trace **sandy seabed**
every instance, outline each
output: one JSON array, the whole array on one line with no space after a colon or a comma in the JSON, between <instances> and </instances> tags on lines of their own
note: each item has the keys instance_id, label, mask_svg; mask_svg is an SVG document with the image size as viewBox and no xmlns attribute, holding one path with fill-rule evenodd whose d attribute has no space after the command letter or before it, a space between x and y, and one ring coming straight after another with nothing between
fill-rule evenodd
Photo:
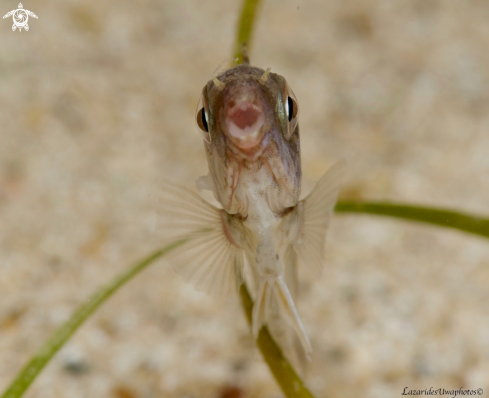
<instances>
[{"instance_id":1,"label":"sandy seabed","mask_svg":"<svg viewBox=\"0 0 489 398\"><path fill-rule=\"evenodd\" d=\"M4 389L29 357L89 294L133 262L160 246L157 215L158 197L162 178L193 187L195 179L208 170L194 115L201 89L214 72L228 64L240 4L228 1L67 1L25 2L40 19L29 18L30 31L12 32L10 18L0 22L0 392ZM341 195L351 199L387 200L457 209L488 216L489 193L489 5L488 1L366 0L339 1L265 0L254 37L251 63L284 75L299 99L304 195L335 161L352 154L351 171ZM337 215L329 232L324 277L318 282L303 272L299 310L315 351L305 380L318 397L399 397L405 388L481 388L489 395L489 243L479 238L455 231L370 216ZM115 295L63 348L26 394L26 398L280 397L281 393L253 343L237 297L224 300L203 295L184 283L163 260L144 272ZM2 2L3 14L17 5L14 1Z\"/></svg>"}]
</instances>

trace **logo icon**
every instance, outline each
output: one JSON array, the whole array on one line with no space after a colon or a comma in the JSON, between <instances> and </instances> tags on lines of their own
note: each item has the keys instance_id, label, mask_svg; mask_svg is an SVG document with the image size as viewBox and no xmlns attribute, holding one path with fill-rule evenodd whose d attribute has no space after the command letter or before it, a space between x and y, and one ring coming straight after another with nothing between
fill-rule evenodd
<instances>
[{"instance_id":1,"label":"logo icon","mask_svg":"<svg viewBox=\"0 0 489 398\"><path fill-rule=\"evenodd\" d=\"M29 31L28 18L30 16L37 19L39 18L32 12L24 9L22 3L19 3L18 8L7 13L3 18L4 19L10 16L13 16L13 21L12 30L15 31L17 27L20 33L23 27L25 31Z\"/></svg>"}]
</instances>

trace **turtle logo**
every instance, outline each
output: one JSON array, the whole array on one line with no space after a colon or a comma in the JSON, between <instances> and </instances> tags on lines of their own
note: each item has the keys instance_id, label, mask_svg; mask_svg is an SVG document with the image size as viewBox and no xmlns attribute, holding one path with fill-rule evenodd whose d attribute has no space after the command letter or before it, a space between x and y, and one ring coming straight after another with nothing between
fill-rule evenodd
<instances>
[{"instance_id":1,"label":"turtle logo","mask_svg":"<svg viewBox=\"0 0 489 398\"><path fill-rule=\"evenodd\" d=\"M13 16L13 21L12 30L15 31L17 27L20 33L23 27L25 31L29 31L28 18L30 16L37 19L39 18L32 12L24 9L22 3L19 3L18 8L7 13L3 18L4 19L10 16Z\"/></svg>"}]
</instances>

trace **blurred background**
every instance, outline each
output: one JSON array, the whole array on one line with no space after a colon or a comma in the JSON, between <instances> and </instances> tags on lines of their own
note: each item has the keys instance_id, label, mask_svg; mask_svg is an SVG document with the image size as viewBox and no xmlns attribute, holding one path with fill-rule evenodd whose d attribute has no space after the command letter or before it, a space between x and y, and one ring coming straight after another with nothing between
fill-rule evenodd
<instances>
[{"instance_id":1,"label":"blurred background","mask_svg":"<svg viewBox=\"0 0 489 398\"><path fill-rule=\"evenodd\" d=\"M193 187L196 177L208 173L202 142L193 117L202 87L216 70L228 67L241 1L122 0L98 2L90 0L46 1L26 0L23 7L34 12L40 19L29 19L30 31L11 32L11 18L0 21L0 392L5 388L28 358L89 294L133 262L161 246L158 239L157 200L162 178ZM351 199L387 200L457 209L488 216L489 192L489 2L482 0L453 1L447 0L264 0L254 35L251 63L284 75L299 100L304 183L303 195L336 160L353 153L351 173L340 196ZM405 388L482 388L489 394L489 243L477 237L450 230L370 216L340 214L334 218L328 237L326 270L321 281L303 275L299 312L315 348L306 379L316 397L399 397ZM278 398L282 395L253 343L238 298L223 300L198 293L172 272L170 265L162 261L145 271L107 302L59 353L26 394L28 398L67 397L151 398L156 397ZM17 0L4 0L0 15L17 8Z\"/></svg>"}]
</instances>

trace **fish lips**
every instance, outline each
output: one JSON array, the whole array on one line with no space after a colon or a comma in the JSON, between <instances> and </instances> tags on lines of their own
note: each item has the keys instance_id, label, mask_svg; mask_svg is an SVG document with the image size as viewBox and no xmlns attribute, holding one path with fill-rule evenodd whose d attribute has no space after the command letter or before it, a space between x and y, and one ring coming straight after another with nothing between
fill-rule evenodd
<instances>
[{"instance_id":1,"label":"fish lips","mask_svg":"<svg viewBox=\"0 0 489 398\"><path fill-rule=\"evenodd\" d=\"M245 150L253 148L260 144L264 134L265 116L263 110L258 106L252 103L244 101L238 103L228 110L225 120L225 128L227 135L233 144L239 148Z\"/></svg>"},{"instance_id":2,"label":"fish lips","mask_svg":"<svg viewBox=\"0 0 489 398\"><path fill-rule=\"evenodd\" d=\"M242 84L232 87L226 95L225 105L221 117L223 130L232 143L239 149L246 151L250 150L258 146L262 141L266 131L268 130L266 113L263 99L261 97L260 88L252 84Z\"/></svg>"}]
</instances>

